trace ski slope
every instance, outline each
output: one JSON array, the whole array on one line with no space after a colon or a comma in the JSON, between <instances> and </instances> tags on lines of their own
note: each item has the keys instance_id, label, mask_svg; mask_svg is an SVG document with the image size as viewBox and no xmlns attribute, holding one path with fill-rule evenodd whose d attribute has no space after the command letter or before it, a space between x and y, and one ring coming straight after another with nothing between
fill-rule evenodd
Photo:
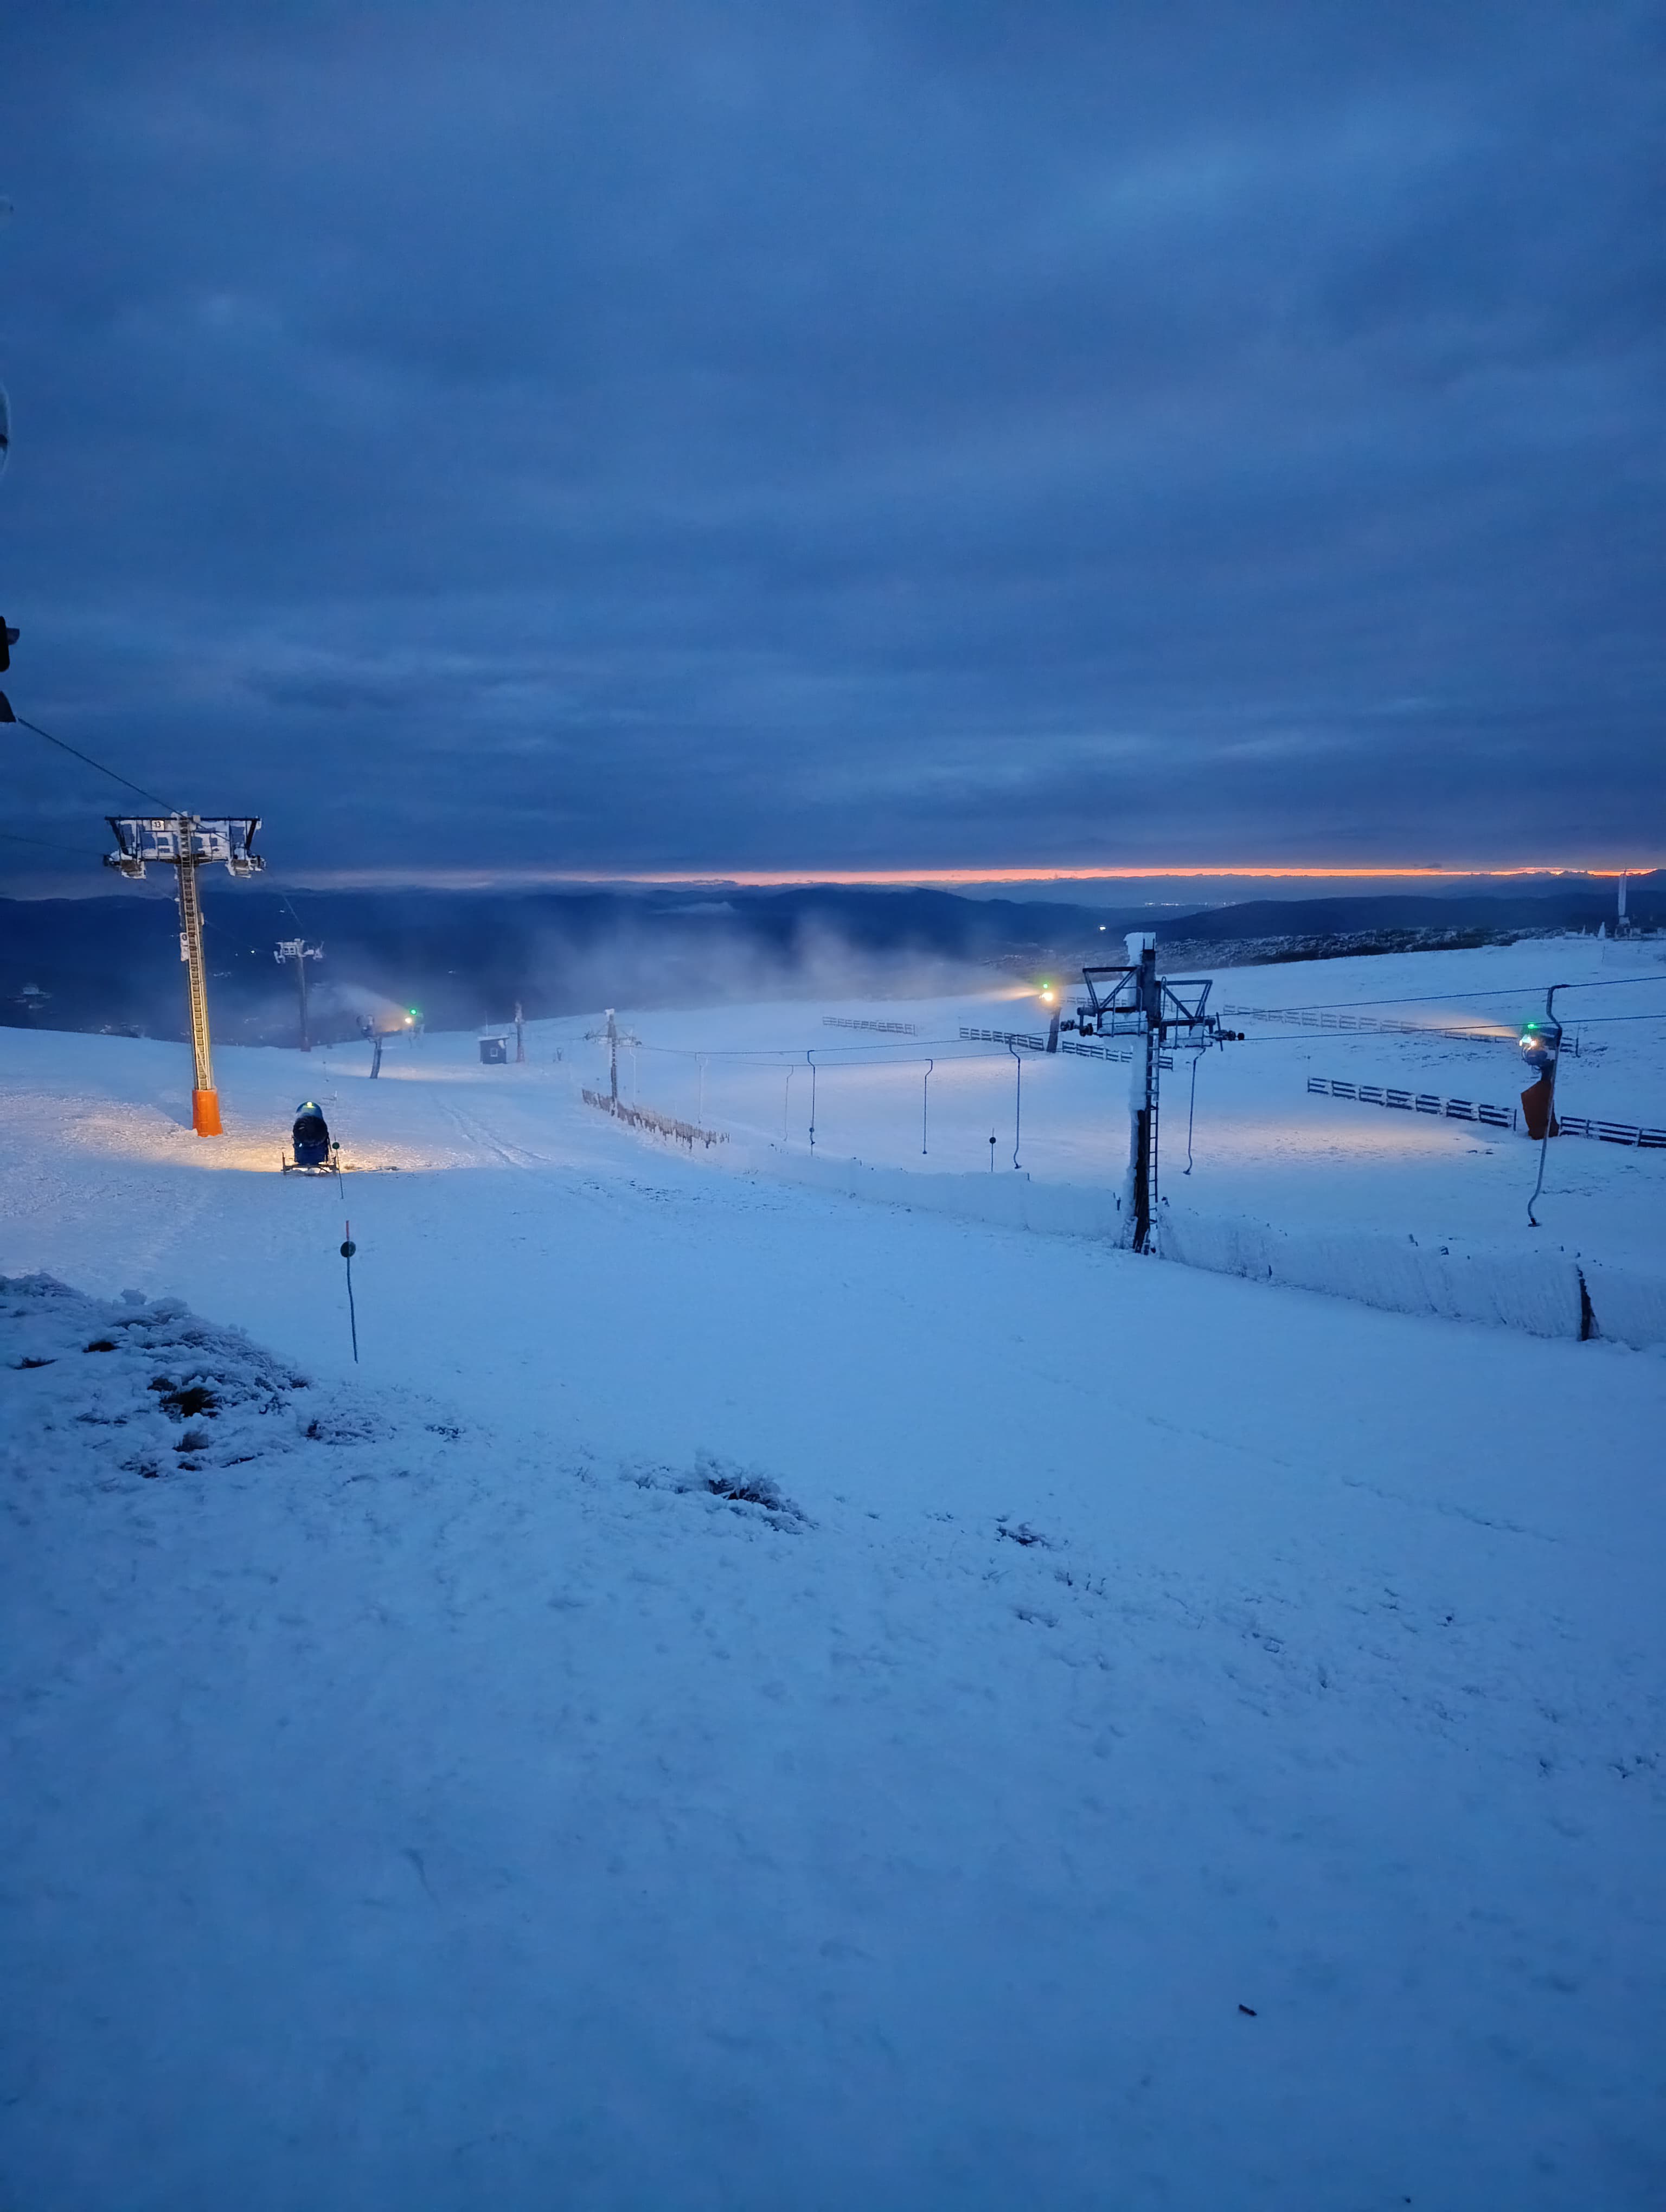
<instances>
[{"instance_id":1,"label":"ski slope","mask_svg":"<svg viewBox=\"0 0 1666 2212\"><path fill-rule=\"evenodd\" d=\"M526 1067L482 1068L466 1037L398 1048L370 1085L365 1052L222 1054L224 1141L189 1135L182 1051L136 1041L0 1031L0 1316L7 1613L3 2202L66 2207L1646 2207L1666 2193L1661 2125L1661 1355L1419 1319L1137 1260L1110 1248L843 1201L775 1172L807 1139L806 1052L856 1044L817 1096L818 1146L898 1165L920 1138L921 1081L822 1016L1030 1028L1020 1000L627 1014L626 1091L730 1136L692 1159L582 1105L600 1064L586 1022L532 1026ZM1347 1074L1390 1041L1323 1036L1213 1055L1200 1078L1195 1167L1241 1209L1288 1205L1513 1238L1530 1147L1304 1097L1307 1067ZM1054 1061L1025 1067L1024 1167L1075 1184L1120 1174L1123 1071ZM1651 1248L1663 1158L1553 1146L1554 1234L1633 1255ZM934 1073L921 1174L1010 1167L1012 1065L980 1053ZM1223 996L1264 1006L1428 987L1427 959L1234 974ZM282 1133L310 1092L358 1165L340 1184L276 1173ZM1573 1066L1650 1119L1649 1022ZM1501 1024L1525 1012L1533 946L1495 957ZM350 1215L362 1362L351 1362L339 1241Z\"/></svg>"}]
</instances>

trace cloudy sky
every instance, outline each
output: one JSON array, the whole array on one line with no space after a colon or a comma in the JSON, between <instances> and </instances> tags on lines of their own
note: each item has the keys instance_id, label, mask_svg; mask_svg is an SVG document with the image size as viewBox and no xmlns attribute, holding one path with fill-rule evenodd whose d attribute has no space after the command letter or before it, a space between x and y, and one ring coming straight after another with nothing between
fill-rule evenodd
<instances>
[{"instance_id":1,"label":"cloudy sky","mask_svg":"<svg viewBox=\"0 0 1666 2212\"><path fill-rule=\"evenodd\" d=\"M9 15L0 110L0 370L11 396L15 453L0 491L0 607L23 632L6 685L17 709L185 805L262 812L266 850L285 870L464 867L576 873L1618 860L1666 858L1662 647L1663 27L1654 6L1400 0L1392 7L1175 0L549 0L395 5L25 0ZM9 828L79 846L119 797L24 732L5 732Z\"/></svg>"}]
</instances>

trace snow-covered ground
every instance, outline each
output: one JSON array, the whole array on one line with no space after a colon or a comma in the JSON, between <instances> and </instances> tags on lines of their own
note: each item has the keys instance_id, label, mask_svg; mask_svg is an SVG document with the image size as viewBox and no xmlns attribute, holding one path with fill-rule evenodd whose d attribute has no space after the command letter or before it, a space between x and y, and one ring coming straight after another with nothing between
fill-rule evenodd
<instances>
[{"instance_id":1,"label":"snow-covered ground","mask_svg":"<svg viewBox=\"0 0 1666 2212\"><path fill-rule=\"evenodd\" d=\"M1012 1062L959 1059L958 1025L1034 1027L1033 1000L627 1014L641 1102L730 1132L692 1160L580 1103L601 1063L581 1023L533 1025L526 1067L482 1068L468 1038L393 1048L374 1086L361 1051L222 1054L226 1139L192 1139L176 1047L0 1031L0 1249L8 1639L0 2203L30 2208L572 2207L1653 2207L1663 2200L1661 1433L1666 1357L1406 1316L1140 1261L1102 1245L848 1203L771 1171L806 1144L813 1050L818 1149L935 1172L1011 1172ZM1194 1177L1216 1205L1516 1237L1530 1147L1304 1095L1309 1071L1511 1100L1523 1079L1509 1048L1324 1035L1212 1054L1200 1076ZM1635 951L1571 946L1334 964L1223 978L1229 1001L1280 1006L1496 986L1501 1025L1535 1009L1531 985ZM1023 1165L1078 1185L1121 1173L1124 1071L1056 1060L1025 1067ZM1666 1157L1566 1142L1551 1150L1552 1232L1657 1262ZM1594 1026L1565 1073L1568 1109L1659 1121L1654 1021ZM334 1184L274 1172L288 1119L310 1091L362 1170ZM922 1066L867 1066L878 1034L826 1027L824 1013L919 1024L885 1058L937 1057L921 1155ZM352 1365L339 1241L350 1214L362 1364Z\"/></svg>"}]
</instances>

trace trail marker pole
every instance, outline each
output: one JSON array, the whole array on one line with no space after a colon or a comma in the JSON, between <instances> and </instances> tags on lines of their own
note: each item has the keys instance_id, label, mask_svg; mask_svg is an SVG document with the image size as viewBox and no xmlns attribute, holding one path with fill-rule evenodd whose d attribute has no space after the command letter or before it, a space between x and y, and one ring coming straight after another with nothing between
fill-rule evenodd
<instances>
[{"instance_id":1,"label":"trail marker pole","mask_svg":"<svg viewBox=\"0 0 1666 2212\"><path fill-rule=\"evenodd\" d=\"M352 1283L351 1265L356 1247L350 1235L350 1219L344 1222L344 1237L340 1248L341 1255L346 1264L346 1281L354 1362L358 1364L359 1354L356 1335L356 1322Z\"/></svg>"},{"instance_id":2,"label":"trail marker pole","mask_svg":"<svg viewBox=\"0 0 1666 2212\"><path fill-rule=\"evenodd\" d=\"M928 1089L931 1075L934 1069L934 1060L928 1059L925 1075L922 1080L922 1157L927 1155L928 1112Z\"/></svg>"},{"instance_id":3,"label":"trail marker pole","mask_svg":"<svg viewBox=\"0 0 1666 2212\"><path fill-rule=\"evenodd\" d=\"M1023 1061L1017 1048L1009 1042L1008 1048L1014 1060L1016 1079L1014 1142L1012 1164L1015 1171L1019 1170L1019 1155L1021 1138L1022 1069Z\"/></svg>"},{"instance_id":4,"label":"trail marker pole","mask_svg":"<svg viewBox=\"0 0 1666 2212\"><path fill-rule=\"evenodd\" d=\"M810 1148L813 1152L816 1144L817 1076L816 1064L813 1056L813 1048L806 1051L806 1059L809 1064L812 1075L812 1096L808 1135Z\"/></svg>"},{"instance_id":5,"label":"trail marker pole","mask_svg":"<svg viewBox=\"0 0 1666 2212\"><path fill-rule=\"evenodd\" d=\"M107 817L118 847L104 861L131 879L142 879L149 863L172 864L177 872L181 960L186 965L189 1011L193 1060L192 1127L199 1137L222 1134L218 1098L212 1072L198 869L205 865L222 861L234 877L250 877L265 866L251 850L260 817L206 817L179 814L153 817Z\"/></svg>"}]
</instances>

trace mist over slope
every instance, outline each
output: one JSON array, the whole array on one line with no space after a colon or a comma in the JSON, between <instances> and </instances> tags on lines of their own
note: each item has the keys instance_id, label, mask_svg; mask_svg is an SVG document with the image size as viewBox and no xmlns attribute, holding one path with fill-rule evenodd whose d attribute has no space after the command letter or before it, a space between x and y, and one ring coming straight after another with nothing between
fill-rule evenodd
<instances>
[{"instance_id":1,"label":"mist over slope","mask_svg":"<svg viewBox=\"0 0 1666 2212\"><path fill-rule=\"evenodd\" d=\"M1109 957L1123 929L1150 927L1194 958L1200 949L1293 939L1309 952L1326 938L1374 932L1593 928L1613 915L1613 890L1578 878L1553 890L1258 901L1191 911L968 897L941 890L813 886L770 891L720 886L697 892L283 891L208 874L203 883L216 1033L228 1042L289 1042L296 1021L294 974L274 963L274 945L302 933L325 954L311 972L314 1036L351 1036L363 1022L417 1007L434 1025L453 1028L507 1018L518 1001L530 1018L584 1011L611 1002L666 1006L829 993L897 996L958 988L997 970L1021 974ZM84 900L0 901L0 1024L179 1036L183 1019L175 910L165 877ZM1640 922L1666 918L1666 896L1658 876L1636 879L1631 908Z\"/></svg>"}]
</instances>

